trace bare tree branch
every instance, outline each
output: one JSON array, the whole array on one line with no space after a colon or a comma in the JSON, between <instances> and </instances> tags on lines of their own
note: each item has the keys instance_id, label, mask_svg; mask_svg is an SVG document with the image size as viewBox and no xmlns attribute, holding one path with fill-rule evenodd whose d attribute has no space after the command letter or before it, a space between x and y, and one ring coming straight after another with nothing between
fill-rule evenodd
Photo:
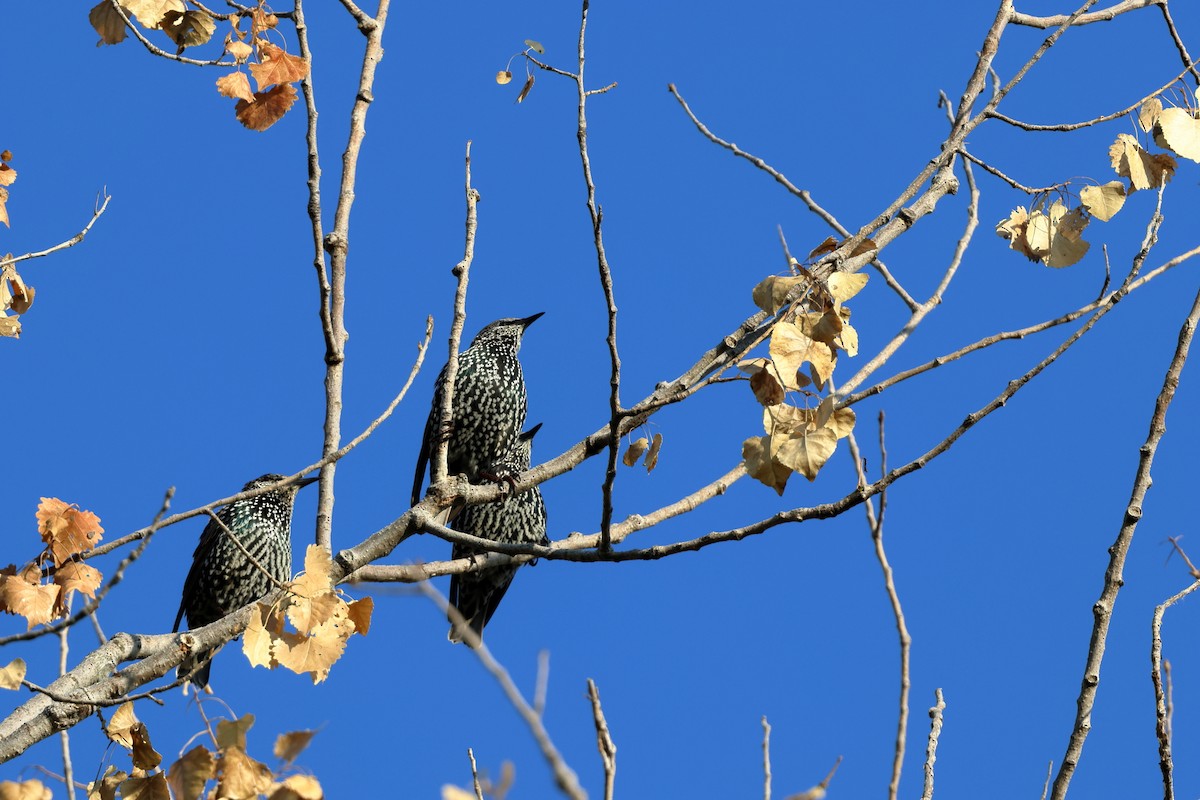
<instances>
[{"instance_id":1,"label":"bare tree branch","mask_svg":"<svg viewBox=\"0 0 1200 800\"><path fill-rule=\"evenodd\" d=\"M1156 607L1152 619L1151 631L1152 635L1151 651L1152 679L1156 704L1156 737L1158 742L1159 764L1164 786L1164 800L1174 800L1173 772L1173 764L1170 723L1169 693L1164 690L1162 674L1163 669L1161 629L1165 610L1196 590L1200 587L1200 578Z\"/></svg>"},{"instance_id":2,"label":"bare tree branch","mask_svg":"<svg viewBox=\"0 0 1200 800\"><path fill-rule=\"evenodd\" d=\"M332 347L327 343L325 389L326 410L323 435L322 456L327 460L320 475L315 542L330 551L332 547L331 542L336 464L333 455L338 452L341 436L342 392L347 334L345 326L345 290L351 209L354 201L358 162L366 133L365 120L374 97L373 90L376 69L383 56L382 40L391 0L380 0L372 28L365 32L367 40L354 103L351 111L348 142L342 157L342 172L332 230L323 238L323 247L330 257L330 273L327 309L323 311L332 330Z\"/></svg>"}]
</instances>

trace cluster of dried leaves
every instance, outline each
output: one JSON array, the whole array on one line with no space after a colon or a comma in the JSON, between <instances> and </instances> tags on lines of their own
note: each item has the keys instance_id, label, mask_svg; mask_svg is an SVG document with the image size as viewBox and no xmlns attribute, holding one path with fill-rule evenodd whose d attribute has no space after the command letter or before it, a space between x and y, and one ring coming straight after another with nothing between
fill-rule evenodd
<instances>
[{"instance_id":1,"label":"cluster of dried leaves","mask_svg":"<svg viewBox=\"0 0 1200 800\"><path fill-rule=\"evenodd\" d=\"M1076 264L1087 252L1090 244L1082 239L1082 233L1092 218L1108 221L1121 209L1126 197L1136 191L1157 188L1171 179L1177 168L1177 161L1169 153L1150 153L1133 135L1121 133L1109 149L1111 166L1118 176L1127 180L1129 185L1119 180L1085 188L1079 192L1079 205L1069 211L1061 199L1056 199L1046 208L1050 193L1041 193L1030 212L1020 205L995 227L997 234L1009 240L1011 248L1023 254L1032 261L1040 261L1048 266L1059 268ZM1138 126L1160 147L1190 160L1200 162L1200 108L1164 107L1160 98L1152 97L1141 105L1138 115ZM1200 102L1200 88L1195 98Z\"/></svg>"},{"instance_id":2,"label":"cluster of dried leaves","mask_svg":"<svg viewBox=\"0 0 1200 800\"><path fill-rule=\"evenodd\" d=\"M770 276L755 287L752 294L755 304L768 313L777 315L768 350L770 358L751 358L738 363L738 368L749 376L750 386L762 407L765 435L745 440L742 452L748 474L782 494L789 478L796 471L812 481L837 448L837 442L852 432L856 416L850 408L836 408L833 396L819 394L827 388L841 351L852 357L858 353L858 334L849 323L850 309L843 304L866 286L868 275L836 272L824 282L793 260L793 276ZM810 254L811 259L838 246L831 238ZM804 399L803 405L788 404L787 398L796 393ZM855 254L875 248L869 241Z\"/></svg>"},{"instance_id":3,"label":"cluster of dried leaves","mask_svg":"<svg viewBox=\"0 0 1200 800\"><path fill-rule=\"evenodd\" d=\"M103 531L98 517L91 512L81 510L56 498L42 498L36 513L39 532L46 548L37 557L20 569L11 564L0 570L0 611L25 617L29 629L67 615L71 592L78 591L93 598L102 578L100 571L78 559L79 555L93 549L102 537Z\"/></svg>"},{"instance_id":4,"label":"cluster of dried leaves","mask_svg":"<svg viewBox=\"0 0 1200 800\"><path fill-rule=\"evenodd\" d=\"M200 744L183 755L164 772L161 767L163 757L152 747L147 727L134 715L132 702L128 702L119 707L105 727L108 739L130 751L132 763L131 772L127 773L111 765L101 777L88 785L88 800L114 800L118 797L141 800L196 800L200 798L258 798L264 796L271 800L322 800L324 795L319 782L310 775L292 774L285 777L281 774L309 744L316 731L299 731L279 735L274 746L274 755L282 762L276 772L247 754L246 734L255 721L251 714L234 721L218 720L215 733L209 730L217 753ZM216 783L206 794L209 782Z\"/></svg>"},{"instance_id":5,"label":"cluster of dried leaves","mask_svg":"<svg viewBox=\"0 0 1200 800\"><path fill-rule=\"evenodd\" d=\"M652 440L644 436L632 441L627 448L623 456L623 463L628 467L634 467L645 453L644 466L649 474L656 467L663 440L662 434L656 432Z\"/></svg>"},{"instance_id":6,"label":"cluster of dried leaves","mask_svg":"<svg viewBox=\"0 0 1200 800\"><path fill-rule=\"evenodd\" d=\"M369 597L347 603L342 592L335 587L330 576L332 564L329 552L319 545L308 545L304 572L300 577L285 584L287 591L273 606L260 602L243 636L243 650L252 665L270 668L282 666L298 674L309 673L315 685L326 678L332 665L340 658L351 634L368 634L374 601ZM285 621L293 627L294 631L285 630Z\"/></svg>"},{"instance_id":7,"label":"cluster of dried leaves","mask_svg":"<svg viewBox=\"0 0 1200 800\"><path fill-rule=\"evenodd\" d=\"M520 53L513 55L504 69L497 72L495 81L500 85L506 85L512 81L513 75L511 71L511 64L513 59L527 54L532 51L540 55L544 54L544 48L539 42L529 39L525 39L526 49ZM526 80L516 100L520 104L528 95L534 84L534 75L527 64L526 70L527 74Z\"/></svg>"},{"instance_id":8,"label":"cluster of dried leaves","mask_svg":"<svg viewBox=\"0 0 1200 800\"><path fill-rule=\"evenodd\" d=\"M12 261L12 254L10 253L0 258L0 336L18 338L22 327L17 316L26 312L33 302L34 289L23 282ZM6 187L16 182L17 173L9 164L13 157L11 151L5 150L0 153L0 221L9 228L9 219L7 211L8 191Z\"/></svg>"},{"instance_id":9,"label":"cluster of dried leaves","mask_svg":"<svg viewBox=\"0 0 1200 800\"><path fill-rule=\"evenodd\" d=\"M263 37L278 26L278 18L266 8L264 0L260 0L257 7L229 15L231 29L224 39L224 52L231 56L236 70L216 80L216 87L221 95L237 100L235 112L237 118L245 127L258 131L266 130L283 117L299 96L293 84L309 75L309 64L305 59L292 55ZM210 42L216 28L216 20L202 8L189 9L183 0L122 0L119 10L111 0L101 0L90 12L89 19L101 37L100 44L117 44L126 38L126 27L135 21L148 30L162 30L177 46L177 53ZM254 91L247 76L240 68L246 64L259 90ZM249 33L240 29L244 16L250 20Z\"/></svg>"}]
</instances>

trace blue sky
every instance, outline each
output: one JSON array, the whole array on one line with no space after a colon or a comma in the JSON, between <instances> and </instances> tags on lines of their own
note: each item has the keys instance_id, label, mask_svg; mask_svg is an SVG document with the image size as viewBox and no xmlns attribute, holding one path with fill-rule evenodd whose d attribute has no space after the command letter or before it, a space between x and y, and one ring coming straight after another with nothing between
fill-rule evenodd
<instances>
[{"instance_id":1,"label":"blue sky","mask_svg":"<svg viewBox=\"0 0 1200 800\"><path fill-rule=\"evenodd\" d=\"M1 516L9 562L35 554L37 498L54 495L100 514L110 539L149 523L169 485L179 511L228 495L259 473L300 469L320 456L324 364L307 216L301 106L265 134L245 131L211 85L220 72L154 60L133 41L100 49L82 8L55 19L51 46L44 10L22 3L7 9L5 147L18 171L0 251L37 251L77 233L105 186L112 204L83 244L20 269L38 294L19 341L3 341L8 445ZM783 268L776 227L804 254L831 232L769 177L701 138L665 88L672 81L711 130L764 158L854 230L880 212L933 155L947 128L937 91L958 98L995 7L924 2L854 9L814 4L754 3L737 6L595 2L588 22L588 83L620 86L589 101L589 143L616 287L626 403L645 397L754 312L750 288ZM522 347L538 462L558 454L607 421L605 322L576 143L574 84L541 72L527 101L515 105L516 88L492 80L528 37L543 43L549 63L572 70L580 14L573 3L393 7L370 111L351 227L344 431L352 437L383 409L407 376L428 313L436 317L435 345L408 401L337 470L334 547L350 546L403 513L435 372L444 360L463 225L462 164L467 139L481 200L466 335L494 318L545 312ZM761 716L770 719L776 796L809 788L843 755L831 792L850 798L887 790L898 692L896 633L861 508L653 563L543 563L519 573L485 640L530 696L540 650L551 653L546 727L594 797L603 787L584 681L596 680L618 749L618 796L753 796L761 790ZM1198 283L1187 264L1129 296L1070 352L943 456L891 489L884 533L913 640L911 715L902 794L918 796L928 709L939 686L948 704L936 768L939 796L1035 796L1067 745L1096 600L1165 368ZM321 778L331 798L395 793L434 798L444 783L468 784L467 746L491 773L513 760L520 796L549 796L554 786L528 732L469 650L446 642L444 617L412 588L373 586L375 623L315 689L308 678L253 669L231 647L216 660L213 685L235 712L256 714L251 753L266 759L276 732L321 727L299 764ZM1117 605L1093 728L1071 790L1075 796L1152 796L1160 791L1148 657L1152 608L1191 581L1164 539L1192 533L1196 379L1190 366L1174 403ZM980 171L981 228L947 297L879 377L989 335L1054 317L1094 299L1104 279L1100 243L1122 276L1154 207L1149 192L1132 196L1116 220L1089 228L1093 251L1076 267L1052 271L1012 253L990 228L1028 198ZM1179 60L1154 9L1068 33L1000 109L1032 123L1079 121L1123 108L1178 74ZM950 364L858 405L859 443L877 473L875 415L885 410L890 464L922 454L1069 335L1061 328ZM669 504L736 466L742 440L761 433L759 408L744 385L725 383L657 415L649 429L666 439L657 471L621 471L615 518ZM1083 176L1109 181L1108 145L1136 127L1127 118L1073 134L1020 132L991 121L968 139L969 150L1029 186ZM794 477L783 497L747 478L701 510L631 538L632 546L678 541L844 496L854 477L844 444L814 484ZM99 612L107 633L168 631L201 522L164 530ZM310 4L329 221L362 40L337 3ZM1167 612L1164 652L1174 666L1176 785L1181 797L1200 791L1198 616L1193 599ZM918 298L933 291L965 222L965 191L884 251L886 263ZM553 539L598 529L603 459L593 459L544 487ZM1164 202L1165 223L1148 268L1194 246L1199 167L1183 160ZM905 309L877 278L851 303L865 361L905 322ZM172 758L203 723L175 691L164 708L138 706L158 750ZM85 781L106 760L126 765L87 722L73 736L76 776ZM1007 80L1044 39L1045 31L1010 29L995 67ZM48 740L0 770L0 778L34 777L33 764L59 769L58 743ZM44 644L12 646L39 683L49 683L58 653ZM428 535L403 543L391 561L443 560L451 546ZM1200 53L1200 12L1183 5L1172 9L1184 42ZM315 491L297 501L295 548L312 539ZM91 629L71 632L72 661L95 646ZM1041 1L1020 11L1060 14L1070 7Z\"/></svg>"}]
</instances>

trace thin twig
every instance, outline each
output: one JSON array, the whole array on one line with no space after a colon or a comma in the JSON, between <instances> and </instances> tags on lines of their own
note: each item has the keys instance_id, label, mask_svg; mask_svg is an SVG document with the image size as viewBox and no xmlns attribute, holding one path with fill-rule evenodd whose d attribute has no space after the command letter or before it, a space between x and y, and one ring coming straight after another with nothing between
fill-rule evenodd
<instances>
[{"instance_id":1,"label":"thin twig","mask_svg":"<svg viewBox=\"0 0 1200 800\"><path fill-rule=\"evenodd\" d=\"M471 771L473 784L473 789L477 800L484 800L482 789L479 778L476 760L472 749L468 748L468 755L471 767Z\"/></svg>"},{"instance_id":2,"label":"thin twig","mask_svg":"<svg viewBox=\"0 0 1200 800\"><path fill-rule=\"evenodd\" d=\"M594 246L597 256L598 273L607 313L607 344L610 358L609 431L608 455L604 482L602 486L602 502L599 549L604 552L611 550L611 530L613 507L613 491L616 478L621 424L625 412L620 402L621 364L617 341L617 311L612 274L607 258L602 235L603 211L597 201L587 142L588 126L586 115L586 101L588 96L605 92L614 87L615 83L598 90L588 91L585 86L585 42L590 0L583 0L577 47L578 70L574 74L542 65L530 56L530 60L553 73L572 78L576 85L578 101L577 110L577 139L586 190L586 203L592 225Z\"/></svg>"},{"instance_id":3,"label":"thin twig","mask_svg":"<svg viewBox=\"0 0 1200 800\"><path fill-rule=\"evenodd\" d=\"M601 705L600 697L595 682L588 678L587 683L589 698L591 702L597 737L597 743L604 770L604 800L613 800L613 796L616 768L616 756L617 748L611 736Z\"/></svg>"},{"instance_id":4,"label":"thin twig","mask_svg":"<svg viewBox=\"0 0 1200 800\"><path fill-rule=\"evenodd\" d=\"M322 459L329 459L320 475L315 540L317 544L331 551L336 463L332 456L340 449L346 341L348 336L345 325L345 292L350 234L350 217L355 195L357 168L366 129L366 116L374 97L373 90L376 69L384 54L382 40L391 0L379 0L373 26L368 30L354 103L351 110L348 141L342 157L342 171L332 229L323 239L322 245L330 257L330 271L327 320L322 321L323 328L327 322L332 330L332 349L326 342L325 407L322 447Z\"/></svg>"},{"instance_id":5,"label":"thin twig","mask_svg":"<svg viewBox=\"0 0 1200 800\"><path fill-rule=\"evenodd\" d=\"M94 210L91 218L80 232L71 238L49 248L40 251L27 253L22 255L9 258L0 258L0 268L29 259L43 257L53 253L73 246L83 241L101 215L105 212L111 197L105 192L101 204Z\"/></svg>"},{"instance_id":6,"label":"thin twig","mask_svg":"<svg viewBox=\"0 0 1200 800\"><path fill-rule=\"evenodd\" d=\"M60 733L63 768L63 780L69 800L75 800L75 791L70 747L69 730L64 728ZM58 631L59 645L59 677L65 676L67 672L68 644L68 632L65 628Z\"/></svg>"},{"instance_id":7,"label":"thin twig","mask_svg":"<svg viewBox=\"0 0 1200 800\"><path fill-rule=\"evenodd\" d=\"M934 767L936 760L936 752L943 725L943 716L946 706L941 688L935 690L936 703L929 711L931 726L928 738L924 766L924 782L921 800L932 800L934 788Z\"/></svg>"},{"instance_id":8,"label":"thin twig","mask_svg":"<svg viewBox=\"0 0 1200 800\"><path fill-rule=\"evenodd\" d=\"M337 353L337 342L331 317L330 298L332 290L329 280L323 243L324 229L322 218L322 202L320 184L322 173L319 156L318 139L318 117L313 80L313 57L308 35L308 30L303 11L303 0L295 0L294 21L297 34L300 55L309 65L309 71L301 81L301 88L306 110L307 184L309 195L307 209L312 233L313 263L318 284L319 298L319 314L327 354Z\"/></svg>"},{"instance_id":9,"label":"thin twig","mask_svg":"<svg viewBox=\"0 0 1200 800\"><path fill-rule=\"evenodd\" d=\"M770 749L769 745L771 728L765 715L761 719L761 723L763 730L763 739L762 746L763 756L764 788L763 795L765 800L771 800L771 791L772 777L771 770Z\"/></svg>"},{"instance_id":10,"label":"thin twig","mask_svg":"<svg viewBox=\"0 0 1200 800\"><path fill-rule=\"evenodd\" d=\"M478 191L471 184L471 142L467 141L465 152L465 197L466 207L464 255L451 271L457 281L455 295L453 316L448 344L448 355L442 387L442 404L438 412L439 423L436 431L438 435L427 445L433 449L429 454L431 462L431 485L443 482L447 478L449 437L442 435L453 424L452 409L457 376L459 352L466 315L466 300L478 221L477 216Z\"/></svg>"},{"instance_id":11,"label":"thin twig","mask_svg":"<svg viewBox=\"0 0 1200 800\"><path fill-rule=\"evenodd\" d=\"M1177 30L1167 4L1165 1L1156 3L1159 8L1170 35L1178 51L1182 61L1195 80L1200 84L1200 71L1197 71L1194 60L1190 56L1184 43Z\"/></svg>"},{"instance_id":12,"label":"thin twig","mask_svg":"<svg viewBox=\"0 0 1200 800\"><path fill-rule=\"evenodd\" d=\"M496 680L504 694L530 730L554 776L556 784L563 793L575 800L586 800L587 794L579 784L577 775L567 764L555 746L544 726L542 719L525 699L507 671L492 655L480 637L473 631L462 617L435 588L426 582L418 585L423 594L435 603L442 613L451 617L453 622L462 632L464 641L476 656L486 671Z\"/></svg>"},{"instance_id":13,"label":"thin twig","mask_svg":"<svg viewBox=\"0 0 1200 800\"><path fill-rule=\"evenodd\" d=\"M990 117L1026 131L1037 131L1068 132L1092 126L1116 119L1136 111L1144 103L1151 98L1161 95L1177 83L1190 71L1194 71L1194 66L1189 63L1181 72L1160 88L1120 110L1081 122L1049 124L1036 124L1020 121L995 111L989 113Z\"/></svg>"},{"instance_id":14,"label":"thin twig","mask_svg":"<svg viewBox=\"0 0 1200 800\"><path fill-rule=\"evenodd\" d=\"M1156 704L1156 736L1158 743L1159 763L1164 789L1164 800L1174 800L1173 774L1173 762L1170 723L1169 694L1165 691L1162 677L1163 669L1161 629L1165 610L1189 594L1200 588L1200 580L1196 580L1192 584L1169 598L1155 608L1151 625L1152 641L1151 649L1152 679Z\"/></svg>"}]
</instances>

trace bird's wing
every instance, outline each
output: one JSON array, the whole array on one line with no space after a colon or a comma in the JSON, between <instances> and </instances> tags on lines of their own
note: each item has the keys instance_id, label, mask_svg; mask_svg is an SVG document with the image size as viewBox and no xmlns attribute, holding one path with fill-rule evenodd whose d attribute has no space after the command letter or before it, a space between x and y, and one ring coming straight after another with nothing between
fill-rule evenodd
<instances>
[{"instance_id":1,"label":"bird's wing","mask_svg":"<svg viewBox=\"0 0 1200 800\"><path fill-rule=\"evenodd\" d=\"M195 594L199 577L200 567L214 548L219 538L224 532L218 523L214 520L210 520L204 529L193 555L193 563L185 580L179 609L171 632L177 632L187 604L187 599ZM218 512L218 517L228 526L229 522L225 509Z\"/></svg>"}]
</instances>

